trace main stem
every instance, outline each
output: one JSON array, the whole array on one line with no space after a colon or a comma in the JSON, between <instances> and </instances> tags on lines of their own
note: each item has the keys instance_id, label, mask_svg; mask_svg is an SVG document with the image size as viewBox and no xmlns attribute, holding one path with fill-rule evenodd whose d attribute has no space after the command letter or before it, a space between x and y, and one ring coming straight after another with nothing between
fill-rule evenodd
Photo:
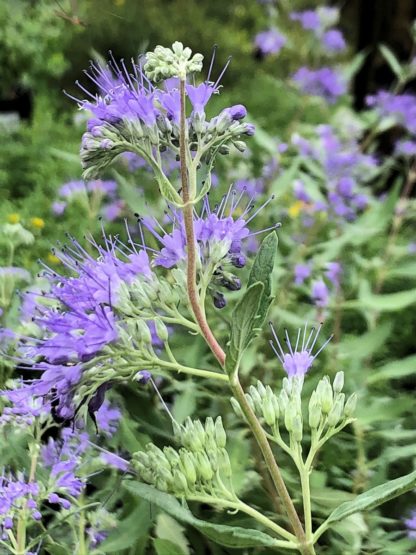
<instances>
[{"instance_id":1,"label":"main stem","mask_svg":"<svg viewBox=\"0 0 416 555\"><path fill-rule=\"evenodd\" d=\"M225 353L217 341L210 328L201 305L197 284L197 260L193 218L193 206L189 188L187 160L187 137L185 103L185 79L180 79L180 169L183 204L183 212L187 251L187 285L189 301L202 334L211 350L223 368L225 363ZM293 530L299 543L299 549L303 555L314 555L314 550L311 544L307 545L306 536L291 498L285 484L264 431L247 401L237 375L230 379L230 386L235 397L239 403L263 456L277 492L284 505Z\"/></svg>"},{"instance_id":2,"label":"main stem","mask_svg":"<svg viewBox=\"0 0 416 555\"><path fill-rule=\"evenodd\" d=\"M193 205L191 201L188 182L187 159L187 153L186 144L187 138L185 112L185 80L181 79L180 84L181 113L180 120L180 168L182 191L182 196L184 204L183 212L187 249L187 284L189 300L196 320L200 328L202 334L213 353L221 365L224 366L225 360L225 354L212 332L207 322L199 300L199 295L197 287L197 274L196 269L197 261L196 257L195 238L193 222Z\"/></svg>"}]
</instances>

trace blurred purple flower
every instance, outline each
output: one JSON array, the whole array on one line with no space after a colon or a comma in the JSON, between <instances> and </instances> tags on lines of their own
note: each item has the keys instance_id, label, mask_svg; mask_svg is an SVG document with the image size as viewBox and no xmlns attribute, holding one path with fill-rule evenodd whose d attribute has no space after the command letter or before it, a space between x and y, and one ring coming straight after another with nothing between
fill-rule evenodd
<instances>
[{"instance_id":1,"label":"blurred purple flower","mask_svg":"<svg viewBox=\"0 0 416 555\"><path fill-rule=\"evenodd\" d=\"M347 93L346 83L339 73L329 67L324 67L318 70L314 70L306 67L302 67L291 77L303 93L321 97L329 103L334 103L340 97Z\"/></svg>"},{"instance_id":2,"label":"blurred purple flower","mask_svg":"<svg viewBox=\"0 0 416 555\"><path fill-rule=\"evenodd\" d=\"M278 54L287 41L286 37L279 32L276 28L271 28L257 34L255 38L255 45L258 50L264 55L269 55Z\"/></svg>"}]
</instances>

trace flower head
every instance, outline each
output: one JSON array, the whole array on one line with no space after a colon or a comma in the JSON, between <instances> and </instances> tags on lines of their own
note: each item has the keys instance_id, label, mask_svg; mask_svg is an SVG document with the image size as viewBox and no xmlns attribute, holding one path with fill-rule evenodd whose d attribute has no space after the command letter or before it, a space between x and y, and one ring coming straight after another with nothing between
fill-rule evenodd
<instances>
[{"instance_id":1,"label":"flower head","mask_svg":"<svg viewBox=\"0 0 416 555\"><path fill-rule=\"evenodd\" d=\"M318 329L312 328L308 334L306 323L303 332L299 327L294 348L292 346L287 329L285 332L285 340L288 353L283 349L272 324L270 324L274 340L270 340L270 345L286 372L289 378L297 377L301 377L305 375L311 367L314 361L332 338L331 335L314 355L313 350L320 333L322 326L321 324ZM300 342L302 334L302 341Z\"/></svg>"},{"instance_id":2,"label":"flower head","mask_svg":"<svg viewBox=\"0 0 416 555\"><path fill-rule=\"evenodd\" d=\"M287 41L286 37L280 33L277 29L271 28L257 34L255 38L255 45L261 54L265 55L269 55L278 54Z\"/></svg>"},{"instance_id":3,"label":"flower head","mask_svg":"<svg viewBox=\"0 0 416 555\"><path fill-rule=\"evenodd\" d=\"M346 93L346 84L341 75L330 67L323 67L317 70L314 70L306 67L302 67L293 75L292 79L303 93L321 97L329 103L334 103L338 98Z\"/></svg>"}]
</instances>

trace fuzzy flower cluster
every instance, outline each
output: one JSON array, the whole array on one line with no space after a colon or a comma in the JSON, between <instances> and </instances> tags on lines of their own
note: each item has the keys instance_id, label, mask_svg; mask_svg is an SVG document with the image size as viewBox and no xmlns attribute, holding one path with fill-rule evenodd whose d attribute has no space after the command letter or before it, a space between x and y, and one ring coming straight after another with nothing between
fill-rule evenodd
<instances>
[{"instance_id":1,"label":"fuzzy flower cluster","mask_svg":"<svg viewBox=\"0 0 416 555\"><path fill-rule=\"evenodd\" d=\"M320 6L314 10L307 10L299 12L292 12L290 16L293 21L299 22L303 29L312 33L317 40L322 50L328 55L336 54L346 49L346 43L342 33L339 29L333 28L339 21L339 10L333 7Z\"/></svg>"},{"instance_id":2,"label":"fuzzy flower cluster","mask_svg":"<svg viewBox=\"0 0 416 555\"><path fill-rule=\"evenodd\" d=\"M276 27L272 27L257 34L254 40L254 44L258 52L263 56L274 55L278 54L287 42L286 38Z\"/></svg>"},{"instance_id":3,"label":"fuzzy flower cluster","mask_svg":"<svg viewBox=\"0 0 416 555\"><path fill-rule=\"evenodd\" d=\"M51 512L70 510L74 502L84 492L88 477L88 465L94 464L94 470L99 467L94 463L95 447L90 441L88 433L71 427L62 428L58 435L51 436L33 459L37 463L31 467L32 476L28 477L24 472L14 473L4 471L0 479L0 528L3 540L9 541L8 531L14 533L23 512L28 520L26 526L30 527L39 523ZM20 427L26 432L35 421L41 422L45 433L52 425L50 414L50 405L41 403L36 399L17 395L16 392L23 391L21 387L12 392L2 392L12 405L4 409L0 419L0 426L12 426L14 430ZM105 401L96 415L100 432L106 435L116 433L121 414L119 410ZM101 456L100 467L114 467L125 471L128 463L114 454L110 461ZM102 530L95 530L94 537L90 536L92 544L100 538L104 540L106 533ZM125 464L120 464L117 459Z\"/></svg>"},{"instance_id":4,"label":"fuzzy flower cluster","mask_svg":"<svg viewBox=\"0 0 416 555\"><path fill-rule=\"evenodd\" d=\"M324 308L328 306L330 300L331 292L335 293L339 290L342 271L342 265L338 262L328 262L325 266L324 276L322 277L317 276L312 279L312 274L313 270L311 262L301 263L295 265L294 270L294 282L296 286L300 286L309 281L310 293L311 298L317 308ZM327 286L330 285L331 289Z\"/></svg>"},{"instance_id":5,"label":"fuzzy flower cluster","mask_svg":"<svg viewBox=\"0 0 416 555\"><path fill-rule=\"evenodd\" d=\"M219 204L212 209L206 197L200 213L194 212L194 223L195 235L202 272L208 271L213 273L212 281L209 289L212 293L214 304L217 308L223 308L226 303L225 296L217 289L221 287L233 291L240 289L241 285L240 280L229 271L234 268L243 268L246 263L246 250L243 243L254 239L256 235L274 229L278 224L273 225L269 228L251 232L249 226L263 208L269 204L273 197L256 209L252 197L248 197L244 191L238 192L231 187L227 194L223 196ZM154 257L154 265L166 268L183 265L186 261L186 239L183 218L181 212L172 208L169 217L172 228L170 232L159 229L157 220L146 217L141 219L142 224L158 241L161 247Z\"/></svg>"},{"instance_id":6,"label":"fuzzy flower cluster","mask_svg":"<svg viewBox=\"0 0 416 555\"><path fill-rule=\"evenodd\" d=\"M305 210L309 215L324 212L334 219L350 221L355 219L357 214L368 205L368 196L361 192L360 187L373 178L378 166L377 160L372 156L361 153L358 141L354 137L342 138L336 134L335 130L330 125L321 125L316 128L317 136L311 140L307 140L297 135L292 137L292 143L303 156L306 170L310 167L314 169L320 179L322 198L318 200L313 199L302 180L298 180L295 184L294 194L297 199L304 204ZM311 224L308 217L303 221L306 226Z\"/></svg>"},{"instance_id":7,"label":"fuzzy flower cluster","mask_svg":"<svg viewBox=\"0 0 416 555\"><path fill-rule=\"evenodd\" d=\"M76 100L80 108L92 113L82 140L81 157L85 178L95 177L118 155L129 151L139 155L158 173L160 162L160 153L168 149L178 154L181 104L178 79L187 63L188 49L183 49L183 56L159 46L154 53L149 53L144 67L133 62L130 71L122 60L119 65L113 58L106 68L92 64L86 75L99 90L99 95L92 94L83 85L77 83L88 98ZM239 104L225 109L210 121L206 121L205 108L212 95L219 92L219 82L223 73L216 82L210 81L211 67L206 81L198 85L186 83L186 93L193 110L187 120L190 149L199 148L201 159L211 159L214 153L228 154L230 145L234 144L239 150L244 150L245 145L241 138L254 133L254 126L242 122L247 110ZM163 82L156 86L151 82L163 78ZM156 70L153 66L161 63L164 69ZM197 70L192 64L186 71ZM172 56L178 63L169 63Z\"/></svg>"},{"instance_id":8,"label":"fuzzy flower cluster","mask_svg":"<svg viewBox=\"0 0 416 555\"><path fill-rule=\"evenodd\" d=\"M59 216L63 214L71 203L75 202L79 202L86 205L87 211L93 205L101 205L101 201L105 199L105 203L100 206L101 210L101 215L108 221L112 221L119 217L124 207L124 202L117 198L117 183L112 180L102 180L98 179L87 182L79 181L80 180L67 182L58 189L58 198L52 204L51 208L54 215Z\"/></svg>"},{"instance_id":9,"label":"fuzzy flower cluster","mask_svg":"<svg viewBox=\"0 0 416 555\"><path fill-rule=\"evenodd\" d=\"M346 83L344 79L339 72L330 67L323 67L319 69L312 69L307 67L303 67L296 71L292 78L297 87L304 93L308 95L321 97L327 102L331 104L337 101L337 99L345 94L347 90Z\"/></svg>"},{"instance_id":10,"label":"fuzzy flower cluster","mask_svg":"<svg viewBox=\"0 0 416 555\"><path fill-rule=\"evenodd\" d=\"M401 127L405 131L408 136L397 141L395 148L396 154L405 157L416 156L416 96L410 93L396 94L385 91L380 91L375 95L367 97L367 105L372 108L378 113L379 117L389 120L394 124Z\"/></svg>"},{"instance_id":11,"label":"fuzzy flower cluster","mask_svg":"<svg viewBox=\"0 0 416 555\"><path fill-rule=\"evenodd\" d=\"M162 320L165 316L168 322L178 318L178 304L183 300L184 265L186 260L186 244L182 214L172 207L170 215L171 230L164 230L157 221L149 218L140 219L139 232L135 244L128 228L128 244L124 244L119 238L103 235L104 245L99 245L91 238L88 251L74 238L68 235L68 243L54 251L68 274L61 275L44 264L43 277L48 284L43 295L34 290L27 293L31 303L27 303L36 329L31 336L21 336L18 347L20 362L39 375L26 381L23 386L9 396L43 398L51 407L59 420L72 420L82 408L92 415L102 406L106 392L116 382L136 377L141 383L149 378L148 370L158 367L158 357L154 352L168 340L169 332ZM244 243L263 231L251 232L249 226L259 212L271 199L256 210L251 198L230 189L214 209L204 199L202 211L194 214L194 224L200 262L201 279L205 280L208 292L217 308L225 307L226 301L221 289L234 291L241 287L240 280L230 270L243 267L246 263ZM172 270L176 284L169 283L155 273L158 268ZM144 236L144 228L159 241L160 249L147 247Z\"/></svg>"}]
</instances>

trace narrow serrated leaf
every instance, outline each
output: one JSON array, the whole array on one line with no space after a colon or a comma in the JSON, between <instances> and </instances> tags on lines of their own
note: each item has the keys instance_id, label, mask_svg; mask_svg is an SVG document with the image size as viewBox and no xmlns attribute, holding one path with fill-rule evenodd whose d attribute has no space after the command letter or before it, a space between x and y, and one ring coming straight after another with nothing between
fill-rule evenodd
<instances>
[{"instance_id":1,"label":"narrow serrated leaf","mask_svg":"<svg viewBox=\"0 0 416 555\"><path fill-rule=\"evenodd\" d=\"M206 522L195 517L188 509L181 505L177 499L170 495L159 491L152 487L142 483L130 481L125 484L128 491L137 496L148 501L157 506L174 518L182 522L193 526L209 538L219 544L232 548L249 548L261 546L270 547L275 547L279 545L278 541L264 533L254 529L244 528Z\"/></svg>"}]
</instances>

